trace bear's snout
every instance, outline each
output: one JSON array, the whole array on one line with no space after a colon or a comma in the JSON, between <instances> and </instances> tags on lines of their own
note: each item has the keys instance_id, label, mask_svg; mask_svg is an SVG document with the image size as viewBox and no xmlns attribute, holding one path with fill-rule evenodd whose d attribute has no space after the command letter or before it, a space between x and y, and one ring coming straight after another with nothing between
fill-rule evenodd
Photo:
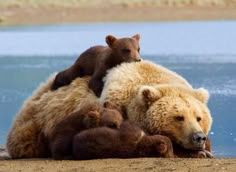
<instances>
[{"instance_id":1,"label":"bear's snout","mask_svg":"<svg viewBox=\"0 0 236 172\"><path fill-rule=\"evenodd\" d=\"M134 59L136 62L140 62L142 59L139 54L137 55L136 55Z\"/></svg>"},{"instance_id":2,"label":"bear's snout","mask_svg":"<svg viewBox=\"0 0 236 172\"><path fill-rule=\"evenodd\" d=\"M196 149L197 148L203 148L206 141L206 137L207 138L205 134L202 132L195 132L197 133L193 133L192 138L193 143Z\"/></svg>"}]
</instances>

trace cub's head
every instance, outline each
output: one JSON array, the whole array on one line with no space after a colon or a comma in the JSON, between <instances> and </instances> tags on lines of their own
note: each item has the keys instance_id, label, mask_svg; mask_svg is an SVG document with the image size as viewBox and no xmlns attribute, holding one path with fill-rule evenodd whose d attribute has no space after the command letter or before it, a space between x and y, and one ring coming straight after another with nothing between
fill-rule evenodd
<instances>
[{"instance_id":1,"label":"cub's head","mask_svg":"<svg viewBox=\"0 0 236 172\"><path fill-rule=\"evenodd\" d=\"M111 35L108 35L106 38L106 42L111 49L112 49L112 53L114 54L116 58L120 58L121 59L117 59L121 62L130 62L141 61L140 53L140 49L139 42L140 36L138 33L130 38L121 38L119 39Z\"/></svg>"},{"instance_id":2,"label":"cub's head","mask_svg":"<svg viewBox=\"0 0 236 172\"><path fill-rule=\"evenodd\" d=\"M121 123L123 122L123 118L120 110L115 105L108 101L106 101L103 106L105 107L101 109L100 114L99 126L106 126L112 128L120 128Z\"/></svg>"},{"instance_id":3,"label":"cub's head","mask_svg":"<svg viewBox=\"0 0 236 172\"><path fill-rule=\"evenodd\" d=\"M84 115L83 122L88 129L91 128L105 126L112 128L120 128L121 123L123 122L122 111L116 106L110 102L108 101L107 101L102 105L98 103L90 104L83 105L85 106L82 109L81 107L80 113Z\"/></svg>"},{"instance_id":4,"label":"cub's head","mask_svg":"<svg viewBox=\"0 0 236 172\"><path fill-rule=\"evenodd\" d=\"M212 120L211 115L208 109L206 104L208 100L209 96L208 91L202 88L196 89L184 88L180 86L160 85L155 87L149 86L142 86L139 90L137 97L140 108L145 109L139 120L145 130L151 134L161 134L169 137L174 143L178 144L187 149L200 150L204 148L207 135L210 129L212 124Z\"/></svg>"}]
</instances>

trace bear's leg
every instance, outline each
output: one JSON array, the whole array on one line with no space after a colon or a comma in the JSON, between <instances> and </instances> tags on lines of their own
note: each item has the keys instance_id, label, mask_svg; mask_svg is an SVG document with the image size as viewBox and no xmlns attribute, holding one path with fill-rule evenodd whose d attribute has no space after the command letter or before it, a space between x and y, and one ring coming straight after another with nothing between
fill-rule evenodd
<instances>
[{"instance_id":1,"label":"bear's leg","mask_svg":"<svg viewBox=\"0 0 236 172\"><path fill-rule=\"evenodd\" d=\"M65 71L59 72L56 76L51 88L51 90L55 90L63 86L69 85L71 83L72 79L71 79L68 71L66 69Z\"/></svg>"},{"instance_id":2,"label":"bear's leg","mask_svg":"<svg viewBox=\"0 0 236 172\"><path fill-rule=\"evenodd\" d=\"M144 136L140 141L138 144L137 150L138 156L136 157L158 157L173 158L174 156L174 154L171 140L168 137L160 135L155 135L151 136Z\"/></svg>"},{"instance_id":3,"label":"bear's leg","mask_svg":"<svg viewBox=\"0 0 236 172\"><path fill-rule=\"evenodd\" d=\"M94 71L94 73L91 78L88 85L91 90L93 90L93 91L97 97L100 97L102 90L104 86L104 82L102 80L103 78L106 74L108 67L104 65L99 64L101 65Z\"/></svg>"},{"instance_id":4,"label":"bear's leg","mask_svg":"<svg viewBox=\"0 0 236 172\"><path fill-rule=\"evenodd\" d=\"M89 84L88 85L91 90L93 90L93 91L97 97L100 97L104 84L102 80L93 79L93 77L89 82Z\"/></svg>"},{"instance_id":5,"label":"bear's leg","mask_svg":"<svg viewBox=\"0 0 236 172\"><path fill-rule=\"evenodd\" d=\"M61 87L64 86L69 85L72 81L78 77L80 77L84 76L84 73L82 68L78 67L76 67L72 66L72 67L60 72L56 75L55 79L51 87L51 90L56 90Z\"/></svg>"},{"instance_id":6,"label":"bear's leg","mask_svg":"<svg viewBox=\"0 0 236 172\"><path fill-rule=\"evenodd\" d=\"M39 158L50 158L51 156L51 152L49 148L49 144L48 140L43 133L42 131L38 136L37 147L40 153L39 154Z\"/></svg>"},{"instance_id":7,"label":"bear's leg","mask_svg":"<svg viewBox=\"0 0 236 172\"><path fill-rule=\"evenodd\" d=\"M68 160L73 159L72 154L72 143L74 134L73 132L71 133L62 133L65 135L58 135L54 141L50 144L51 151L53 159L58 160Z\"/></svg>"},{"instance_id":8,"label":"bear's leg","mask_svg":"<svg viewBox=\"0 0 236 172\"><path fill-rule=\"evenodd\" d=\"M160 135L157 135L154 137L156 141L155 144L156 142L156 150L160 155L160 157L170 158L174 158L175 157L174 155L172 143L170 139L168 137Z\"/></svg>"}]
</instances>

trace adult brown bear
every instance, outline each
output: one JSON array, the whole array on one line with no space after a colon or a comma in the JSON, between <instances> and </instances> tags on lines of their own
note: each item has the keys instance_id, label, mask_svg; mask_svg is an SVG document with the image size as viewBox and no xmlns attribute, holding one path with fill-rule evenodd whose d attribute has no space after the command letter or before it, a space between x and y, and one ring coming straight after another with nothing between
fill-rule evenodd
<instances>
[{"instance_id":1,"label":"adult brown bear","mask_svg":"<svg viewBox=\"0 0 236 172\"><path fill-rule=\"evenodd\" d=\"M37 91L27 100L17 116L9 133L7 141L7 147L10 154L13 158L21 158L38 157L37 139L41 131L47 136L51 135L53 130L57 123L73 112L78 110L85 104L98 101L102 103L109 101L113 103L118 107L123 109L127 116L128 120L132 121L139 125L145 132L152 135L159 134L168 136L174 144L176 144L185 149L202 152L206 158L208 155L204 153L205 141L212 124L212 119L207 103L209 96L208 91L202 88L196 90L181 76L159 65L146 61L142 61L138 63L124 63L110 70L105 78L105 86L99 100L88 87L89 77L77 78L69 85L54 91L50 90L54 77L51 77L45 84L41 85Z\"/></svg>"}]
</instances>

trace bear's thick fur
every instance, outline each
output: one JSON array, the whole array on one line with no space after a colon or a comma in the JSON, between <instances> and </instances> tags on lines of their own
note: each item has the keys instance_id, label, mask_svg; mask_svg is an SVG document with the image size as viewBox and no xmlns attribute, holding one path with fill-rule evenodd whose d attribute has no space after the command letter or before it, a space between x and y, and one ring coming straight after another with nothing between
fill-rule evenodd
<instances>
[{"instance_id":1,"label":"bear's thick fur","mask_svg":"<svg viewBox=\"0 0 236 172\"><path fill-rule=\"evenodd\" d=\"M120 129L114 129L106 127L101 127L93 129L85 130L78 134L74 137L73 146L73 156L75 159L86 160L92 159L111 158L126 158L149 157L158 157L173 158L174 156L171 140L168 137L159 135L147 136L137 125L133 124L128 121L126 121L121 124Z\"/></svg>"},{"instance_id":2,"label":"bear's thick fur","mask_svg":"<svg viewBox=\"0 0 236 172\"><path fill-rule=\"evenodd\" d=\"M52 155L53 158L57 160L69 159L73 159L72 154L72 145L73 137L78 133L84 130L88 129L102 126L106 126L112 128L119 128L123 120L121 113L117 110L115 108L112 104L111 102L105 102L103 107L99 103L95 104L90 104L86 105L83 107L78 111L74 112L58 123L53 130L51 135L48 139L49 145Z\"/></svg>"},{"instance_id":3,"label":"bear's thick fur","mask_svg":"<svg viewBox=\"0 0 236 172\"><path fill-rule=\"evenodd\" d=\"M207 107L208 93L204 88L193 89L191 85L183 78L177 74L159 65L147 61L143 61L138 63L124 63L117 67L111 69L105 79L105 85L100 99L97 98L93 92L88 87L89 77L78 78L66 87L62 87L54 91L50 91L52 83L53 76L35 92L33 96L26 101L16 118L9 133L7 141L7 147L12 158L29 157L38 157L39 153L36 142L40 132L44 132L45 136L50 136L57 123L73 112L79 110L83 104L110 101L115 104L123 110L129 120L135 122L146 132L150 134L162 134L168 136L174 143L178 144L187 149L194 149L198 150L204 148L204 141L211 127L212 121L211 115Z\"/></svg>"},{"instance_id":4,"label":"bear's thick fur","mask_svg":"<svg viewBox=\"0 0 236 172\"><path fill-rule=\"evenodd\" d=\"M33 96L29 97L24 103L21 109L15 118L15 119L8 135L7 142L7 148L11 157L14 158L27 158L42 157L42 153L38 146L39 135L43 135L47 138L50 137L53 130L55 126L67 116L68 116L73 112L77 111L83 107L87 104L98 103L97 98L94 94L88 87L89 77L79 78L72 83L68 87L63 87L55 91L50 91L55 75L52 75L46 83L42 83L39 87L33 94ZM52 109L50 108L52 105Z\"/></svg>"},{"instance_id":5,"label":"bear's thick fur","mask_svg":"<svg viewBox=\"0 0 236 172\"><path fill-rule=\"evenodd\" d=\"M89 82L89 88L93 90L97 96L100 96L103 86L103 82L102 80L105 75L107 70L123 62L133 62L141 60L139 52L140 49L139 44L140 35L136 34L130 38L121 38L119 39L109 34L106 38L106 42L109 46L95 46L90 48L83 52L72 66L67 69L63 71L58 73L53 84L51 90L55 90L60 87L70 84L72 80L78 77L82 77L88 75L92 76Z\"/></svg>"},{"instance_id":6,"label":"bear's thick fur","mask_svg":"<svg viewBox=\"0 0 236 172\"><path fill-rule=\"evenodd\" d=\"M202 88L197 89L193 89L191 85L184 79L175 73L159 65L148 62L140 62L142 63L128 64L124 64L119 67L113 69L108 73L102 94L99 101L108 101L115 102L118 106L126 109L127 118L132 121L134 121L140 125L145 131L151 134L161 134L170 137L172 141L187 149L203 149L206 137L211 127L212 121L211 115L207 106L207 102L209 97L208 91Z\"/></svg>"}]
</instances>

